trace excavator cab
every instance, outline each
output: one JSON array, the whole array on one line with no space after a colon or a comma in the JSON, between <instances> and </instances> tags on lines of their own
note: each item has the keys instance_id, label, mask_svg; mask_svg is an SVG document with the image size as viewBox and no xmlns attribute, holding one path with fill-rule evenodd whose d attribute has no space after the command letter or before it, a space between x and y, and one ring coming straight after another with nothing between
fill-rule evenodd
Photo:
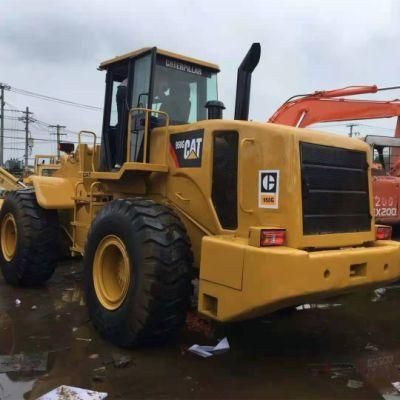
<instances>
[{"instance_id":1,"label":"excavator cab","mask_svg":"<svg viewBox=\"0 0 400 400\"><path fill-rule=\"evenodd\" d=\"M125 162L144 162L149 159L149 145L151 128L162 126L192 123L207 118L206 102L217 99L217 80L218 66L158 49L154 48L144 48L104 62L100 65L99 70L107 70L104 110L102 144L100 154L100 171L110 171L121 166Z\"/></svg>"},{"instance_id":2,"label":"excavator cab","mask_svg":"<svg viewBox=\"0 0 400 400\"><path fill-rule=\"evenodd\" d=\"M372 175L385 175L400 176L400 161L395 151L400 148L400 138L396 137L383 136L379 135L367 135L364 140L372 147L374 167L372 170Z\"/></svg>"}]
</instances>

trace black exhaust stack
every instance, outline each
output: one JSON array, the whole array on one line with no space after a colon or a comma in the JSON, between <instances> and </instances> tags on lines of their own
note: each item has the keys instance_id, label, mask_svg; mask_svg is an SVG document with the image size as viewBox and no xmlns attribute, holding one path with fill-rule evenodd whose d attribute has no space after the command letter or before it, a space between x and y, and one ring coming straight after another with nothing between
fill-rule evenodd
<instances>
[{"instance_id":1,"label":"black exhaust stack","mask_svg":"<svg viewBox=\"0 0 400 400\"><path fill-rule=\"evenodd\" d=\"M236 96L235 109L235 120L248 120L249 109L250 95L251 79L252 73L258 64L260 58L261 52L261 48L260 43L253 43L250 49L240 65L238 69L237 82Z\"/></svg>"}]
</instances>

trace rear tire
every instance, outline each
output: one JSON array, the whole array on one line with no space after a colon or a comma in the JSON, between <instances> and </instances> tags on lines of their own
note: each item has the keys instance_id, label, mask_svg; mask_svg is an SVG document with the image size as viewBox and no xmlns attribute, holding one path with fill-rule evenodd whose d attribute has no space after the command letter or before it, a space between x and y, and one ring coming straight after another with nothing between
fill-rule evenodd
<instances>
[{"instance_id":1,"label":"rear tire","mask_svg":"<svg viewBox=\"0 0 400 400\"><path fill-rule=\"evenodd\" d=\"M0 210L0 262L2 274L7 283L15 285L34 286L43 284L51 277L55 269L58 256L58 218L56 210L45 210L38 205L34 191L30 190L19 190L8 193Z\"/></svg>"},{"instance_id":2,"label":"rear tire","mask_svg":"<svg viewBox=\"0 0 400 400\"><path fill-rule=\"evenodd\" d=\"M191 297L191 273L192 256L189 240L183 225L177 216L170 208L145 199L120 199L108 203L96 216L89 231L84 258L84 282L86 298L90 316L95 327L103 337L115 344L124 347L159 344L176 335L184 324Z\"/></svg>"}]
</instances>

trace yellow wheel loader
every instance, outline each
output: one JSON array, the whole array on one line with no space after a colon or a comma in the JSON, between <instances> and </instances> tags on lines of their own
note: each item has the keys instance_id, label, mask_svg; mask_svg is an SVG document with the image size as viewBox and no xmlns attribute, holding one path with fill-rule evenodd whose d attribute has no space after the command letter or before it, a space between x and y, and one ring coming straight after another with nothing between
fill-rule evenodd
<instances>
[{"instance_id":1,"label":"yellow wheel loader","mask_svg":"<svg viewBox=\"0 0 400 400\"><path fill-rule=\"evenodd\" d=\"M94 132L80 131L78 149L63 156L51 176L33 175L29 177L30 188L9 193L0 212L1 236L0 265L6 281L12 284L33 285L42 283L51 277L57 262L59 230L69 237L71 254L83 256L85 293L91 319L101 335L118 345L133 346L163 342L178 332L184 322L192 291L192 282L198 282L198 309L201 314L219 321L233 321L259 316L276 310L367 287L374 288L397 279L400 274L400 243L376 239L371 191L371 158L368 145L358 140L310 130L248 121L251 75L260 58L260 45L254 43L238 69L235 120L222 120L224 106L217 98L217 65L154 48L144 48L102 63L98 69L107 72L101 146ZM379 226L379 239L389 239L389 231Z\"/></svg>"}]
</instances>

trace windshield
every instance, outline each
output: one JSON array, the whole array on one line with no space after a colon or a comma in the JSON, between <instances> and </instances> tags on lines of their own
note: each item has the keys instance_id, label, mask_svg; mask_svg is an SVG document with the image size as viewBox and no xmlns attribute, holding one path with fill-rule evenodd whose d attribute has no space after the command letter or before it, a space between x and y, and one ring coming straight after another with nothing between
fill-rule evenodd
<instances>
[{"instance_id":1,"label":"windshield","mask_svg":"<svg viewBox=\"0 0 400 400\"><path fill-rule=\"evenodd\" d=\"M155 74L152 109L167 112L170 118L170 123L175 124L190 123L206 119L207 115L205 106L208 100L217 100L217 82L216 73L205 68L165 58L157 59L157 64L155 70Z\"/></svg>"},{"instance_id":2,"label":"windshield","mask_svg":"<svg viewBox=\"0 0 400 400\"><path fill-rule=\"evenodd\" d=\"M383 172L389 173L393 175L399 176L400 172L400 158L399 160L400 152L400 147L384 146L379 146L375 145L373 148L373 165L374 169L379 170Z\"/></svg>"}]
</instances>

